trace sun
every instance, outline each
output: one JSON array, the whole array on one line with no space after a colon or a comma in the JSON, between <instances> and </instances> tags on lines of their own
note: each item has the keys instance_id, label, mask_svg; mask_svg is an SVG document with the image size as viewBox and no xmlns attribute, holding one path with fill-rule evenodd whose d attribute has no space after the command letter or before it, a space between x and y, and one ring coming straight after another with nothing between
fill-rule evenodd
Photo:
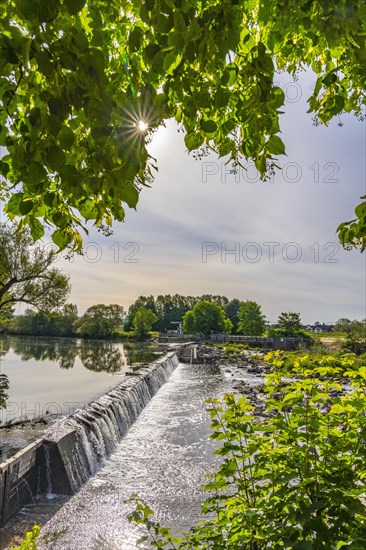
<instances>
[{"instance_id":1,"label":"sun","mask_svg":"<svg viewBox=\"0 0 366 550\"><path fill-rule=\"evenodd\" d=\"M141 120L140 119L137 125L138 129L142 132L144 132L148 129L148 125L145 121Z\"/></svg>"}]
</instances>

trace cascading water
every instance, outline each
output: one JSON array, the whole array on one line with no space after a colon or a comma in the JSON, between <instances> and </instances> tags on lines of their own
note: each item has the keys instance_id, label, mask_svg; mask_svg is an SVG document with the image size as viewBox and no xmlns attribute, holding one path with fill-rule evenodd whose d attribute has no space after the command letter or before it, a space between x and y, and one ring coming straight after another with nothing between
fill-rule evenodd
<instances>
[{"instance_id":1,"label":"cascading water","mask_svg":"<svg viewBox=\"0 0 366 550\"><path fill-rule=\"evenodd\" d=\"M137 544L137 540L147 532L130 524L127 517L135 506L127 500L137 492L155 512L154 519L178 533L188 530L202 518L200 511L205 495L200 486L208 480L204 476L217 467L220 458L213 453L218 443L210 439L210 417L206 410L206 398L219 397L232 390L232 375L218 365L180 364L156 395L147 405L126 435L118 444L112 455L105 463L64 505L43 528L39 548L43 550L134 550L151 547L149 542ZM257 383L261 380L252 378L249 382ZM155 388L151 384L150 391Z\"/></svg>"},{"instance_id":2,"label":"cascading water","mask_svg":"<svg viewBox=\"0 0 366 550\"><path fill-rule=\"evenodd\" d=\"M157 518L177 532L190 528L200 518L200 507L204 496L200 488L206 475L217 463L217 456L213 454L216 442L210 441L210 421L205 402L208 397L219 397L233 389L233 382L245 381L245 385L258 385L262 379L237 369L229 370L223 366L178 364L177 358L170 354L158 363L143 369L138 376L132 376L92 404L78 411L71 417L59 423L46 442L40 440L37 448L26 451L22 464L28 462L36 450L38 458L32 471L35 478L34 494L40 494L52 491L45 502L43 498L24 507L16 523L27 519L29 527L42 518L41 524L50 519L43 529L39 547L55 550L87 550L91 548L127 550L137 549L136 540L142 534L128 523L127 516L132 507L126 500L133 494L139 493L157 513ZM58 494L70 495L75 491L80 488L72 498L48 498ZM107 460L112 447L115 451ZM158 394L148 403L157 390Z\"/></svg>"},{"instance_id":3,"label":"cascading water","mask_svg":"<svg viewBox=\"0 0 366 550\"><path fill-rule=\"evenodd\" d=\"M74 494L85 482L89 477L95 473L115 449L121 438L125 435L140 413L165 382L178 365L178 359L175 353L169 353L158 361L126 379L118 386L101 397L96 401L77 411L72 415L58 422L44 438L44 447L51 469L47 483L54 493L67 494Z\"/></svg>"}]
</instances>

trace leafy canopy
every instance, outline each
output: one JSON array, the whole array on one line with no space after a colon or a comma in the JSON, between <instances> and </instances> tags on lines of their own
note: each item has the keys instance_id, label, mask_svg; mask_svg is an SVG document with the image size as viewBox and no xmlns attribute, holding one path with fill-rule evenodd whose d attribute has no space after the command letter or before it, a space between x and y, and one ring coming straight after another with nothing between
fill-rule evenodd
<instances>
[{"instance_id":1,"label":"leafy canopy","mask_svg":"<svg viewBox=\"0 0 366 550\"><path fill-rule=\"evenodd\" d=\"M272 337L288 337L303 336L307 336L303 329L301 320L300 313L290 312L283 312L278 316L277 324L270 327L268 331L268 335Z\"/></svg>"},{"instance_id":2,"label":"leafy canopy","mask_svg":"<svg viewBox=\"0 0 366 550\"><path fill-rule=\"evenodd\" d=\"M276 70L287 72L295 77L299 70L310 68L316 75L315 87L309 99L309 111L324 125L344 111L361 117L365 101L366 59L365 0L304 0L296 2L249 0L245 1L149 0L110 0L6 0L2 5L0 49L1 100L0 115L0 145L7 149L0 163L0 200L5 200L8 216L29 225L34 240L42 237L45 225L53 226L52 240L62 249L69 245L77 249L83 246L79 230L89 220L104 230L114 220L124 220L126 206L136 208L141 187L151 182L155 160L149 156L146 145L152 133L168 119L175 119L185 131L185 144L189 152L206 146L237 166L243 158L252 159L262 176L276 165L278 157L286 152L281 138L279 118L284 102L284 91L274 83ZM366 246L366 206L366 201L356 208L356 219L338 227L342 243Z\"/></svg>"},{"instance_id":3,"label":"leafy canopy","mask_svg":"<svg viewBox=\"0 0 366 550\"><path fill-rule=\"evenodd\" d=\"M87 309L80 321L79 331L82 336L93 338L110 338L115 334L116 330L122 323L122 317L124 314L124 309L122 306L115 304L110 305L98 304L99 305L94 305Z\"/></svg>"},{"instance_id":4,"label":"leafy canopy","mask_svg":"<svg viewBox=\"0 0 366 550\"><path fill-rule=\"evenodd\" d=\"M0 315L3 311L8 316L15 303L22 302L42 310L51 310L61 306L65 301L70 291L69 279L58 269L52 266L58 256L52 251L47 251L46 247L39 246L33 242L28 230L20 232L15 232L16 226L7 224L0 224Z\"/></svg>"},{"instance_id":5,"label":"leafy canopy","mask_svg":"<svg viewBox=\"0 0 366 550\"><path fill-rule=\"evenodd\" d=\"M143 340L148 336L149 332L158 319L158 316L150 309L144 307L140 307L136 312L133 321L133 326L136 336L139 340Z\"/></svg>"},{"instance_id":6,"label":"leafy canopy","mask_svg":"<svg viewBox=\"0 0 366 550\"><path fill-rule=\"evenodd\" d=\"M301 331L302 327L300 315L299 313L291 312L282 312L278 318L278 325L284 336L293 336L297 334Z\"/></svg>"},{"instance_id":7,"label":"leafy canopy","mask_svg":"<svg viewBox=\"0 0 366 550\"><path fill-rule=\"evenodd\" d=\"M218 305L212 302L206 301L202 301L197 304L183 316L183 331L186 333L201 333L207 336L212 333L231 332L232 327L232 323L229 318L227 318L225 311Z\"/></svg>"},{"instance_id":8,"label":"leafy canopy","mask_svg":"<svg viewBox=\"0 0 366 550\"><path fill-rule=\"evenodd\" d=\"M29 309L25 311L24 315L17 316L7 327L8 332L17 334L39 336L75 336L78 321L77 306L72 304L66 304L57 311L40 311L36 312Z\"/></svg>"},{"instance_id":9,"label":"leafy canopy","mask_svg":"<svg viewBox=\"0 0 366 550\"><path fill-rule=\"evenodd\" d=\"M255 336L261 336L265 332L266 326L266 322L265 317L261 310L261 306L253 301L246 301L241 303L240 308L238 314L239 320L238 327L238 331L244 335Z\"/></svg>"},{"instance_id":10,"label":"leafy canopy","mask_svg":"<svg viewBox=\"0 0 366 550\"><path fill-rule=\"evenodd\" d=\"M128 313L124 327L125 330L132 330L134 317L139 308L147 308L157 315L158 319L153 328L158 331L172 330L176 327L171 323L181 321L185 313L189 310L197 303L201 301L206 301L213 302L225 309L229 302L228 297L218 295L186 296L179 294L173 295L159 295L155 298L154 296L139 296L135 302L129 308Z\"/></svg>"},{"instance_id":11,"label":"leafy canopy","mask_svg":"<svg viewBox=\"0 0 366 550\"><path fill-rule=\"evenodd\" d=\"M237 332L238 324L239 320L238 313L242 302L238 299L234 297L224 308L225 312L228 318L229 318L233 325L232 330L233 334Z\"/></svg>"}]
</instances>

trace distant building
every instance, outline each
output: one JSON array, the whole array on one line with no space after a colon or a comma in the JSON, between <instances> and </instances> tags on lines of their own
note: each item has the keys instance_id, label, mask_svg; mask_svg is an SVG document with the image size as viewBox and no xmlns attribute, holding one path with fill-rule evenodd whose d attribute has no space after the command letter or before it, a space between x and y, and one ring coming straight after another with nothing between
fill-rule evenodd
<instances>
[{"instance_id":1,"label":"distant building","mask_svg":"<svg viewBox=\"0 0 366 550\"><path fill-rule=\"evenodd\" d=\"M317 333L328 332L328 333L333 331L335 325L331 324L324 324L316 323L313 325L307 325L303 327L306 330L310 332Z\"/></svg>"}]
</instances>

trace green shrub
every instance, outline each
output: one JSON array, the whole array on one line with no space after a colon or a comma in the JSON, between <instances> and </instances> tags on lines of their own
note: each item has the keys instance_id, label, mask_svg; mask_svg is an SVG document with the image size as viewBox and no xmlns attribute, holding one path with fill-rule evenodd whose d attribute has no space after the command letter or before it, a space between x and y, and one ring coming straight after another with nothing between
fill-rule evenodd
<instances>
[{"instance_id":1,"label":"green shrub","mask_svg":"<svg viewBox=\"0 0 366 550\"><path fill-rule=\"evenodd\" d=\"M40 533L40 527L39 525L35 525L32 530L27 533L24 540L21 542L20 547L14 547L13 550L37 550L37 541L39 537Z\"/></svg>"},{"instance_id":2,"label":"green shrub","mask_svg":"<svg viewBox=\"0 0 366 550\"><path fill-rule=\"evenodd\" d=\"M116 335L118 338L125 339L132 339L136 338L136 334L135 331L126 331L122 329L117 329L116 331Z\"/></svg>"},{"instance_id":3,"label":"green shrub","mask_svg":"<svg viewBox=\"0 0 366 550\"><path fill-rule=\"evenodd\" d=\"M279 351L265 356L272 368L264 386L267 418L259 418L245 397L237 398L229 393L221 403L217 398L208 401L212 424L212 438L221 442L218 452L222 460L220 467L205 487L208 495L201 511L208 517L183 537L176 537L152 519L152 510L136 497L132 497L137 506L129 517L130 521L147 526L151 545L156 548L228 550L251 549L337 550L346 549L360 550L366 548L366 365L361 365L351 356L322 358L315 361L309 355L284 357ZM334 391L343 390L338 380L340 374L348 380L350 391L334 397ZM296 375L296 380L287 378L289 371Z\"/></svg>"}]
</instances>

